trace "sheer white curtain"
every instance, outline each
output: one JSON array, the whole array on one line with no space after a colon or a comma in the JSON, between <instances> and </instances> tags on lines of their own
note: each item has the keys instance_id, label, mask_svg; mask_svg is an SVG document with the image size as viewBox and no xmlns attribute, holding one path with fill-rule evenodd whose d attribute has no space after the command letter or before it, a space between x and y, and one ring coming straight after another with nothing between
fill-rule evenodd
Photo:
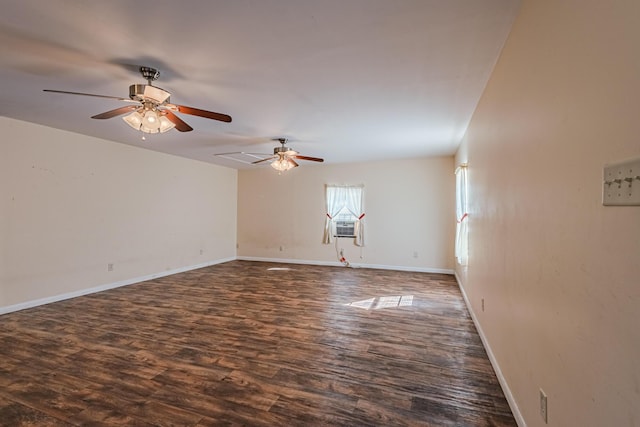
<instances>
[{"instance_id":1,"label":"sheer white curtain","mask_svg":"<svg viewBox=\"0 0 640 427\"><path fill-rule=\"evenodd\" d=\"M352 186L348 187L344 187L343 189L345 196L345 208L356 218L354 226L354 231L355 239L354 244L357 246L364 246L364 227L362 222L364 215L362 204L362 196L363 190L362 186Z\"/></svg>"},{"instance_id":2,"label":"sheer white curtain","mask_svg":"<svg viewBox=\"0 0 640 427\"><path fill-rule=\"evenodd\" d=\"M356 237L354 243L358 246L364 246L364 228L362 222L364 217L362 197L363 191L363 186L349 186L325 185L326 203L326 214L323 241L324 245L333 242L335 231L335 224L333 220L344 208L355 217L354 233Z\"/></svg>"},{"instance_id":3,"label":"sheer white curtain","mask_svg":"<svg viewBox=\"0 0 640 427\"><path fill-rule=\"evenodd\" d=\"M468 257L468 218L467 195L467 165L462 165L456 169L456 219L457 225L456 230L455 253L457 262L461 265L467 265Z\"/></svg>"},{"instance_id":4,"label":"sheer white curtain","mask_svg":"<svg viewBox=\"0 0 640 427\"><path fill-rule=\"evenodd\" d=\"M331 220L341 211L344 206L339 189L341 187L325 185L326 203L326 214L323 241L324 244L328 244L332 242L334 238L334 222Z\"/></svg>"}]
</instances>

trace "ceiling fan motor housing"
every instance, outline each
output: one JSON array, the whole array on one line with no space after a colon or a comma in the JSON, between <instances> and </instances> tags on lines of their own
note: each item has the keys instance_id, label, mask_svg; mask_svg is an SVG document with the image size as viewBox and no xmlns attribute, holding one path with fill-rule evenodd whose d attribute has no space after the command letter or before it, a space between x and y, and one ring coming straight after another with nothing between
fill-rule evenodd
<instances>
[{"instance_id":1,"label":"ceiling fan motor housing","mask_svg":"<svg viewBox=\"0 0 640 427\"><path fill-rule=\"evenodd\" d=\"M274 155L284 154L289 156L298 154L297 152L283 145L282 146L274 148Z\"/></svg>"},{"instance_id":2,"label":"ceiling fan motor housing","mask_svg":"<svg viewBox=\"0 0 640 427\"><path fill-rule=\"evenodd\" d=\"M152 102L156 104L162 104L169 101L170 97L170 93L162 89L155 86L148 85L142 84L134 84L129 86L129 95L131 99L136 101L143 102Z\"/></svg>"}]
</instances>

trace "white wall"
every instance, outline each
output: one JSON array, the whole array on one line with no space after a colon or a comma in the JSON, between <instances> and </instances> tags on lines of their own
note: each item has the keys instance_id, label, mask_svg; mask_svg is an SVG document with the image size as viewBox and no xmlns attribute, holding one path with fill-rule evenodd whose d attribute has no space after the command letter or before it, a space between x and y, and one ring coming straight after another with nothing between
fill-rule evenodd
<instances>
[{"instance_id":1,"label":"white wall","mask_svg":"<svg viewBox=\"0 0 640 427\"><path fill-rule=\"evenodd\" d=\"M365 224L366 247L362 251L353 244L353 239L339 239L339 247L344 248L347 259L353 264L432 271L453 271L453 236L455 229L455 207L454 194L455 182L453 157L440 157L354 164L318 165L306 163L281 175L269 167L240 171L238 181L238 256L243 257L306 261L324 263L337 262L335 245L322 245L322 239L325 216L324 184L364 184Z\"/></svg>"},{"instance_id":2,"label":"white wall","mask_svg":"<svg viewBox=\"0 0 640 427\"><path fill-rule=\"evenodd\" d=\"M636 0L589 1L579 0L524 0L522 9L473 118L456 161L469 163L470 253L468 269L456 269L480 325L527 426L544 426L539 411L539 388L548 394L548 426L640 426L640 207L605 207L601 206L602 168L607 163L640 157L640 139L638 130L640 89L640 3ZM485 312L481 308L481 299L485 298Z\"/></svg>"},{"instance_id":3,"label":"white wall","mask_svg":"<svg viewBox=\"0 0 640 427\"><path fill-rule=\"evenodd\" d=\"M147 150L0 117L2 157L0 166L2 170L0 268L0 309L127 280L236 257L237 171L230 169L158 153ZM109 262L113 264L113 271L107 271Z\"/></svg>"}]
</instances>

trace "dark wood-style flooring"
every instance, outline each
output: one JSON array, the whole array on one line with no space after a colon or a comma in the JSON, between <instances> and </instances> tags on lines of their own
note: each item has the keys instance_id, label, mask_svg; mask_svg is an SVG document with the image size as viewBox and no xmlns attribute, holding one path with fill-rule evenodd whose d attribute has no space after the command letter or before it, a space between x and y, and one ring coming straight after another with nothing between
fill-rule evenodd
<instances>
[{"instance_id":1,"label":"dark wood-style flooring","mask_svg":"<svg viewBox=\"0 0 640 427\"><path fill-rule=\"evenodd\" d=\"M452 275L235 261L0 316L0 426L97 426L102 425L229 426L516 426L515 422Z\"/></svg>"}]
</instances>

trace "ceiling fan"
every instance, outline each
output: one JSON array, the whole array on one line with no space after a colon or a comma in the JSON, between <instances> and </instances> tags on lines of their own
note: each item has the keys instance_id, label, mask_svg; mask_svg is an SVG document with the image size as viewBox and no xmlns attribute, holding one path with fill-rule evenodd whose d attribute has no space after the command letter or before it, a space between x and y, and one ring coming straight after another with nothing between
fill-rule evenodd
<instances>
[{"instance_id":1,"label":"ceiling fan","mask_svg":"<svg viewBox=\"0 0 640 427\"><path fill-rule=\"evenodd\" d=\"M93 119L107 119L128 113L130 113L122 119L133 128L144 133L162 133L174 128L181 132L188 132L194 129L175 114L177 112L230 123L233 119L228 115L176 104L170 103L170 93L158 87L152 85L152 82L158 79L160 73L157 69L149 67L140 67L140 72L149 84L132 84L129 88L129 98L66 91L43 89L47 92L97 97L117 100L135 104L121 107L92 116Z\"/></svg>"},{"instance_id":2,"label":"ceiling fan","mask_svg":"<svg viewBox=\"0 0 640 427\"><path fill-rule=\"evenodd\" d=\"M301 155L296 151L284 146L288 139L284 138L276 138L271 140L280 142L281 146L276 146L273 151L273 156L252 162L252 164L257 164L268 161L273 160L271 164L272 167L280 172L288 170L299 166L295 160L304 160L318 162L324 162L323 158L310 157Z\"/></svg>"}]
</instances>

